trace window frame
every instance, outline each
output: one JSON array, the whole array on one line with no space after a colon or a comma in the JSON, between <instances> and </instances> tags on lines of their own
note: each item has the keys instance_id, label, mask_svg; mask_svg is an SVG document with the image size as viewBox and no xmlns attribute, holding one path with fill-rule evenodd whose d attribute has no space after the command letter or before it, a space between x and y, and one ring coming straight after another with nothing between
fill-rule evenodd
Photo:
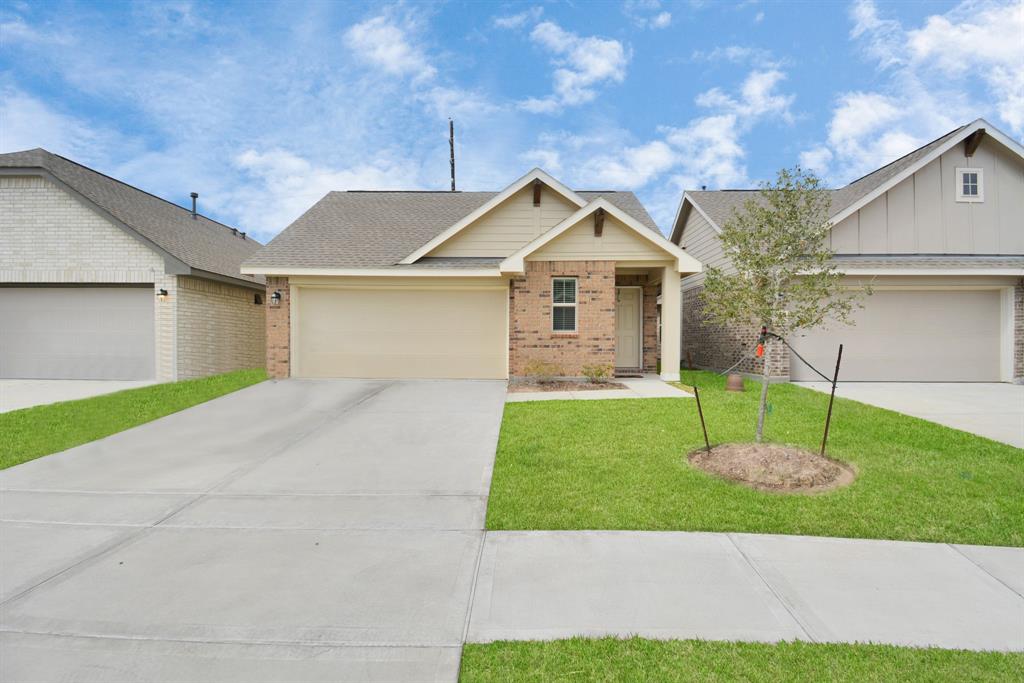
<instances>
[{"instance_id":1,"label":"window frame","mask_svg":"<svg viewBox=\"0 0 1024 683\"><path fill-rule=\"evenodd\" d=\"M984 201L984 177L982 168L970 167L957 167L955 170L956 186L956 202L979 203ZM964 194L964 175L969 174L977 174L977 195L972 195Z\"/></svg>"},{"instance_id":2,"label":"window frame","mask_svg":"<svg viewBox=\"0 0 1024 683\"><path fill-rule=\"evenodd\" d=\"M574 334L578 332L578 276L553 276L551 284L552 332L556 334ZM573 285L573 299L571 303L555 301L555 281L571 281ZM555 312L555 308L573 308L573 329L556 329Z\"/></svg>"}]
</instances>

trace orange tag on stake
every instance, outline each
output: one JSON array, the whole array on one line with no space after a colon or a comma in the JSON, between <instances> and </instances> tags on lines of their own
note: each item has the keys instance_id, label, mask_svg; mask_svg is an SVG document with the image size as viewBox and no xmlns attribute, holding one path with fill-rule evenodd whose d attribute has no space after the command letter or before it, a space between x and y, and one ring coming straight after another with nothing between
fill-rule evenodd
<instances>
[{"instance_id":1,"label":"orange tag on stake","mask_svg":"<svg viewBox=\"0 0 1024 683\"><path fill-rule=\"evenodd\" d=\"M763 357L764 353L764 345L759 343L756 348L756 355L758 358Z\"/></svg>"}]
</instances>

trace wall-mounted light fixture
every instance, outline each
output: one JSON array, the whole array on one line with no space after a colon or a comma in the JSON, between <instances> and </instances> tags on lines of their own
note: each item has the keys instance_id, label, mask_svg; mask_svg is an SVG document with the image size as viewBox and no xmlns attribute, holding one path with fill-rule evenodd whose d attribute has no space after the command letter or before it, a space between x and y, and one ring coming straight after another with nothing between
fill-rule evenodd
<instances>
[{"instance_id":1,"label":"wall-mounted light fixture","mask_svg":"<svg viewBox=\"0 0 1024 683\"><path fill-rule=\"evenodd\" d=\"M282 295L280 290L276 290L272 293L270 301L272 306L279 306L281 303Z\"/></svg>"},{"instance_id":2,"label":"wall-mounted light fixture","mask_svg":"<svg viewBox=\"0 0 1024 683\"><path fill-rule=\"evenodd\" d=\"M158 290L157 296L158 300L162 301L166 300L168 295L168 291L162 288Z\"/></svg>"}]
</instances>

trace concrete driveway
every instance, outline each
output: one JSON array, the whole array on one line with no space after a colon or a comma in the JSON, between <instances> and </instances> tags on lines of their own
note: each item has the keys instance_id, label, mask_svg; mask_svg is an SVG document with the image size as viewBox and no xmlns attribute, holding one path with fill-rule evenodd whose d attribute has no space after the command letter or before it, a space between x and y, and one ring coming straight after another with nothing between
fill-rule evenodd
<instances>
[{"instance_id":1,"label":"concrete driveway","mask_svg":"<svg viewBox=\"0 0 1024 683\"><path fill-rule=\"evenodd\" d=\"M257 385L100 441L0 472L0 680L140 681L145 680L331 681L344 680L456 680L468 615L472 581L481 552L486 499L505 395L503 382L289 381Z\"/></svg>"},{"instance_id":2,"label":"concrete driveway","mask_svg":"<svg viewBox=\"0 0 1024 683\"><path fill-rule=\"evenodd\" d=\"M42 380L24 379L0 379L0 413L51 403L80 399L155 384L153 380Z\"/></svg>"},{"instance_id":3,"label":"concrete driveway","mask_svg":"<svg viewBox=\"0 0 1024 683\"><path fill-rule=\"evenodd\" d=\"M909 383L841 382L837 388L837 395L864 403L903 413L1019 447L1024 449L1024 386L1001 383ZM831 385L824 382L803 382L797 385L828 393Z\"/></svg>"}]
</instances>

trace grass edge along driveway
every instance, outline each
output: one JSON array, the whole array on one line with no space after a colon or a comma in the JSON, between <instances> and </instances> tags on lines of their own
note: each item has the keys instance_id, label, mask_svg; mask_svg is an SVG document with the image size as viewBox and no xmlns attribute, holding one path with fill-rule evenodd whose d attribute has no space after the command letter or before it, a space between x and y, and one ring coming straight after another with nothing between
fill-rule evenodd
<instances>
[{"instance_id":1,"label":"grass edge along driveway","mask_svg":"<svg viewBox=\"0 0 1024 683\"><path fill-rule=\"evenodd\" d=\"M488 683L502 681L663 681L680 683L694 681L848 681L852 683L906 680L931 681L1002 681L1015 679L1024 667L1024 653L979 652L866 644L821 644L802 642L752 643L687 640L661 641L644 639L578 638L543 642L530 641L464 645L460 678L465 683Z\"/></svg>"},{"instance_id":2,"label":"grass edge along driveway","mask_svg":"<svg viewBox=\"0 0 1024 683\"><path fill-rule=\"evenodd\" d=\"M912 417L845 399L836 398L828 454L855 466L859 474L852 486L813 496L759 492L711 476L689 465L685 455L703 445L695 400L671 399L524 402L506 405L493 476L486 526L492 530L550 529L667 530L768 533L1011 546L1024 547L1024 450ZM776 384L770 390L766 440L818 450L829 396L790 384ZM712 373L683 371L681 382L699 387L712 443L753 441L758 393L752 382L743 393L724 392L724 379Z\"/></svg>"},{"instance_id":3,"label":"grass edge along driveway","mask_svg":"<svg viewBox=\"0 0 1024 683\"><path fill-rule=\"evenodd\" d=\"M266 372L261 368L236 371L197 379L151 385L83 399L37 406L0 414L0 470L102 438L168 415L266 380Z\"/></svg>"}]
</instances>

